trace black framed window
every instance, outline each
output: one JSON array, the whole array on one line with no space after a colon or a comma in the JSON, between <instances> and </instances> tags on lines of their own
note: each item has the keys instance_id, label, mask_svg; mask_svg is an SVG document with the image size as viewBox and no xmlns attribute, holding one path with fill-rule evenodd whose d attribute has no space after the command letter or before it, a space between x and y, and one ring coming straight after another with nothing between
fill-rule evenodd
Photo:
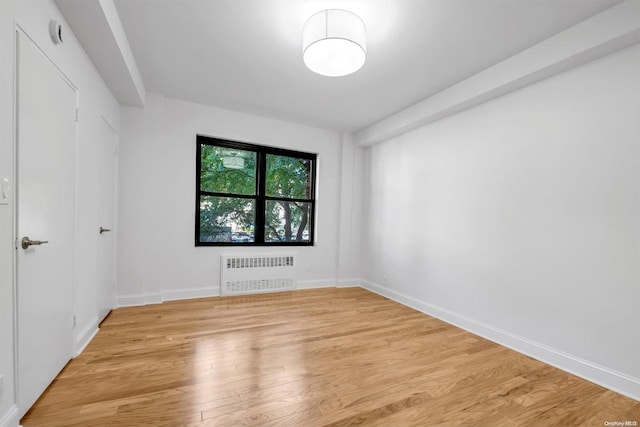
<instances>
[{"instance_id":1,"label":"black framed window","mask_svg":"<svg viewBox=\"0 0 640 427\"><path fill-rule=\"evenodd\" d=\"M197 135L196 168L196 205L195 246L286 245L312 245L314 241L316 154L307 153Z\"/></svg>"}]
</instances>

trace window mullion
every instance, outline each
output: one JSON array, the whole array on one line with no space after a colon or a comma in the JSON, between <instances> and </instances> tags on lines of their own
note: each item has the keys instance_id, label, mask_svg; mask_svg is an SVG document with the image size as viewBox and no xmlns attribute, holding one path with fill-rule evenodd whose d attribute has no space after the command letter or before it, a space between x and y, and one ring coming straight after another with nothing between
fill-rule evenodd
<instances>
[{"instance_id":1,"label":"window mullion","mask_svg":"<svg viewBox=\"0 0 640 427\"><path fill-rule=\"evenodd\" d=\"M199 191L199 195L202 196L226 197L230 198L249 199L256 199L256 195L238 194L234 193L214 192L203 191Z\"/></svg>"},{"instance_id":2,"label":"window mullion","mask_svg":"<svg viewBox=\"0 0 640 427\"><path fill-rule=\"evenodd\" d=\"M266 204L265 200L266 188L266 155L264 151L258 151L257 162L257 188L255 228L255 239L256 243L265 243L265 218Z\"/></svg>"},{"instance_id":3,"label":"window mullion","mask_svg":"<svg viewBox=\"0 0 640 427\"><path fill-rule=\"evenodd\" d=\"M313 202L313 199L309 199L295 198L279 197L267 196L266 195L265 200L270 201L279 201L297 203L309 203Z\"/></svg>"}]
</instances>

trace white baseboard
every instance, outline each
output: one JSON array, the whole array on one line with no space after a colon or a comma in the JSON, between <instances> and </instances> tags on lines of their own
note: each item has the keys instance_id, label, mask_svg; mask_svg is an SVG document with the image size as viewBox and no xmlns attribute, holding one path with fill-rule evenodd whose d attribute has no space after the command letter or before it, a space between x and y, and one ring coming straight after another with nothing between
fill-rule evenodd
<instances>
[{"instance_id":1,"label":"white baseboard","mask_svg":"<svg viewBox=\"0 0 640 427\"><path fill-rule=\"evenodd\" d=\"M136 296L128 295L117 297L117 307L122 307L141 306L153 304L159 304L166 301L201 298L206 297L220 297L220 287L211 287L209 288L175 289L163 291L159 293L148 294Z\"/></svg>"},{"instance_id":2,"label":"white baseboard","mask_svg":"<svg viewBox=\"0 0 640 427\"><path fill-rule=\"evenodd\" d=\"M98 319L96 315L89 323L86 327L75 336L74 349L74 358L81 354L82 352L93 338L99 331L98 324Z\"/></svg>"},{"instance_id":3,"label":"white baseboard","mask_svg":"<svg viewBox=\"0 0 640 427\"><path fill-rule=\"evenodd\" d=\"M165 290L160 293L156 293L141 295L125 295L117 297L117 307L121 307L142 306L152 304L158 304L167 301L221 296L221 292L219 287L210 287L208 288L176 289ZM360 279L351 279L338 281L334 279L326 279L324 280L315 280L297 281L297 285L296 289L311 289L337 287L356 287L360 286Z\"/></svg>"},{"instance_id":4,"label":"white baseboard","mask_svg":"<svg viewBox=\"0 0 640 427\"><path fill-rule=\"evenodd\" d=\"M117 308L122 307L141 306L155 304L159 304L163 302L162 293L150 293L152 294L137 295L133 295L117 296Z\"/></svg>"},{"instance_id":5,"label":"white baseboard","mask_svg":"<svg viewBox=\"0 0 640 427\"><path fill-rule=\"evenodd\" d=\"M342 288L361 287L361 280L359 279L340 279L338 281L337 288Z\"/></svg>"},{"instance_id":6,"label":"white baseboard","mask_svg":"<svg viewBox=\"0 0 640 427\"><path fill-rule=\"evenodd\" d=\"M19 413L17 405L14 405L10 407L6 413L0 418L0 427L18 427L19 425L18 413Z\"/></svg>"},{"instance_id":7,"label":"white baseboard","mask_svg":"<svg viewBox=\"0 0 640 427\"><path fill-rule=\"evenodd\" d=\"M472 333L524 354L548 364L636 400L640 400L640 379L621 373L542 344L447 310L419 300L405 294L365 280L361 280L362 287L366 289L424 313L466 330Z\"/></svg>"},{"instance_id":8,"label":"white baseboard","mask_svg":"<svg viewBox=\"0 0 640 427\"><path fill-rule=\"evenodd\" d=\"M220 297L220 287L211 287L209 288L179 289L167 290L162 292L162 300L165 301L179 300L212 297Z\"/></svg>"},{"instance_id":9,"label":"white baseboard","mask_svg":"<svg viewBox=\"0 0 640 427\"><path fill-rule=\"evenodd\" d=\"M310 289L325 288L336 287L336 280L330 280L317 280L297 281L297 289Z\"/></svg>"},{"instance_id":10,"label":"white baseboard","mask_svg":"<svg viewBox=\"0 0 640 427\"><path fill-rule=\"evenodd\" d=\"M157 293L141 295L126 295L117 297L117 307L121 307L142 306L152 304L158 304L167 301L201 298L221 296L220 287L212 287L208 288L176 289L167 290ZM297 281L297 285L296 289L313 289L337 287L339 288L360 287L361 283L360 279L344 279L340 280L330 279L316 280Z\"/></svg>"},{"instance_id":11,"label":"white baseboard","mask_svg":"<svg viewBox=\"0 0 640 427\"><path fill-rule=\"evenodd\" d=\"M138 296L127 295L123 296L117 296L117 308L123 307L140 306L145 305L145 296L142 295Z\"/></svg>"},{"instance_id":12,"label":"white baseboard","mask_svg":"<svg viewBox=\"0 0 640 427\"><path fill-rule=\"evenodd\" d=\"M163 297L161 293L154 293L150 294L145 294L144 299L144 301L145 305L158 304L162 303L163 301Z\"/></svg>"}]
</instances>

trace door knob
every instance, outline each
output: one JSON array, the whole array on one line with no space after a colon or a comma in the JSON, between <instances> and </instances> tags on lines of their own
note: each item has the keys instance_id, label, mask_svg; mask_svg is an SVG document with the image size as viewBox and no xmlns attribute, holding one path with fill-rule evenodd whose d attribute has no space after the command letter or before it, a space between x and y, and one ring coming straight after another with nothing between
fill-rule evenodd
<instances>
[{"instance_id":1,"label":"door knob","mask_svg":"<svg viewBox=\"0 0 640 427\"><path fill-rule=\"evenodd\" d=\"M110 229L104 228L101 226L99 230L100 234L107 232L109 232L112 230Z\"/></svg>"},{"instance_id":2,"label":"door knob","mask_svg":"<svg viewBox=\"0 0 640 427\"><path fill-rule=\"evenodd\" d=\"M28 237L25 236L22 240L21 243L22 248L26 250L29 247L33 245L40 245L44 244L49 243L48 241L44 241L32 240Z\"/></svg>"}]
</instances>

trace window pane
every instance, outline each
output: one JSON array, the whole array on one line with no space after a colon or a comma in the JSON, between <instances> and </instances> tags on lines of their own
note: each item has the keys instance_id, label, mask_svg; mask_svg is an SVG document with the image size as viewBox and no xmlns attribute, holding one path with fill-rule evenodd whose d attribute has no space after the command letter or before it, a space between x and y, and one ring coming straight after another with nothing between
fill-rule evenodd
<instances>
[{"instance_id":1,"label":"window pane","mask_svg":"<svg viewBox=\"0 0 640 427\"><path fill-rule=\"evenodd\" d=\"M284 201L266 201L266 207L265 230L265 242L286 242L291 241L306 242L310 242L309 219L313 212L311 212L311 203L296 203L282 200Z\"/></svg>"},{"instance_id":2,"label":"window pane","mask_svg":"<svg viewBox=\"0 0 640 427\"><path fill-rule=\"evenodd\" d=\"M255 152L201 144L201 160L200 191L227 193L246 195L256 195L256 154Z\"/></svg>"},{"instance_id":3,"label":"window pane","mask_svg":"<svg viewBox=\"0 0 640 427\"><path fill-rule=\"evenodd\" d=\"M267 154L266 159L266 195L270 197L275 197L305 199L311 199L311 174L312 160L278 155Z\"/></svg>"},{"instance_id":4,"label":"window pane","mask_svg":"<svg viewBox=\"0 0 640 427\"><path fill-rule=\"evenodd\" d=\"M254 242L255 200L229 197L200 196L200 229L199 242L231 242L235 243Z\"/></svg>"}]
</instances>

